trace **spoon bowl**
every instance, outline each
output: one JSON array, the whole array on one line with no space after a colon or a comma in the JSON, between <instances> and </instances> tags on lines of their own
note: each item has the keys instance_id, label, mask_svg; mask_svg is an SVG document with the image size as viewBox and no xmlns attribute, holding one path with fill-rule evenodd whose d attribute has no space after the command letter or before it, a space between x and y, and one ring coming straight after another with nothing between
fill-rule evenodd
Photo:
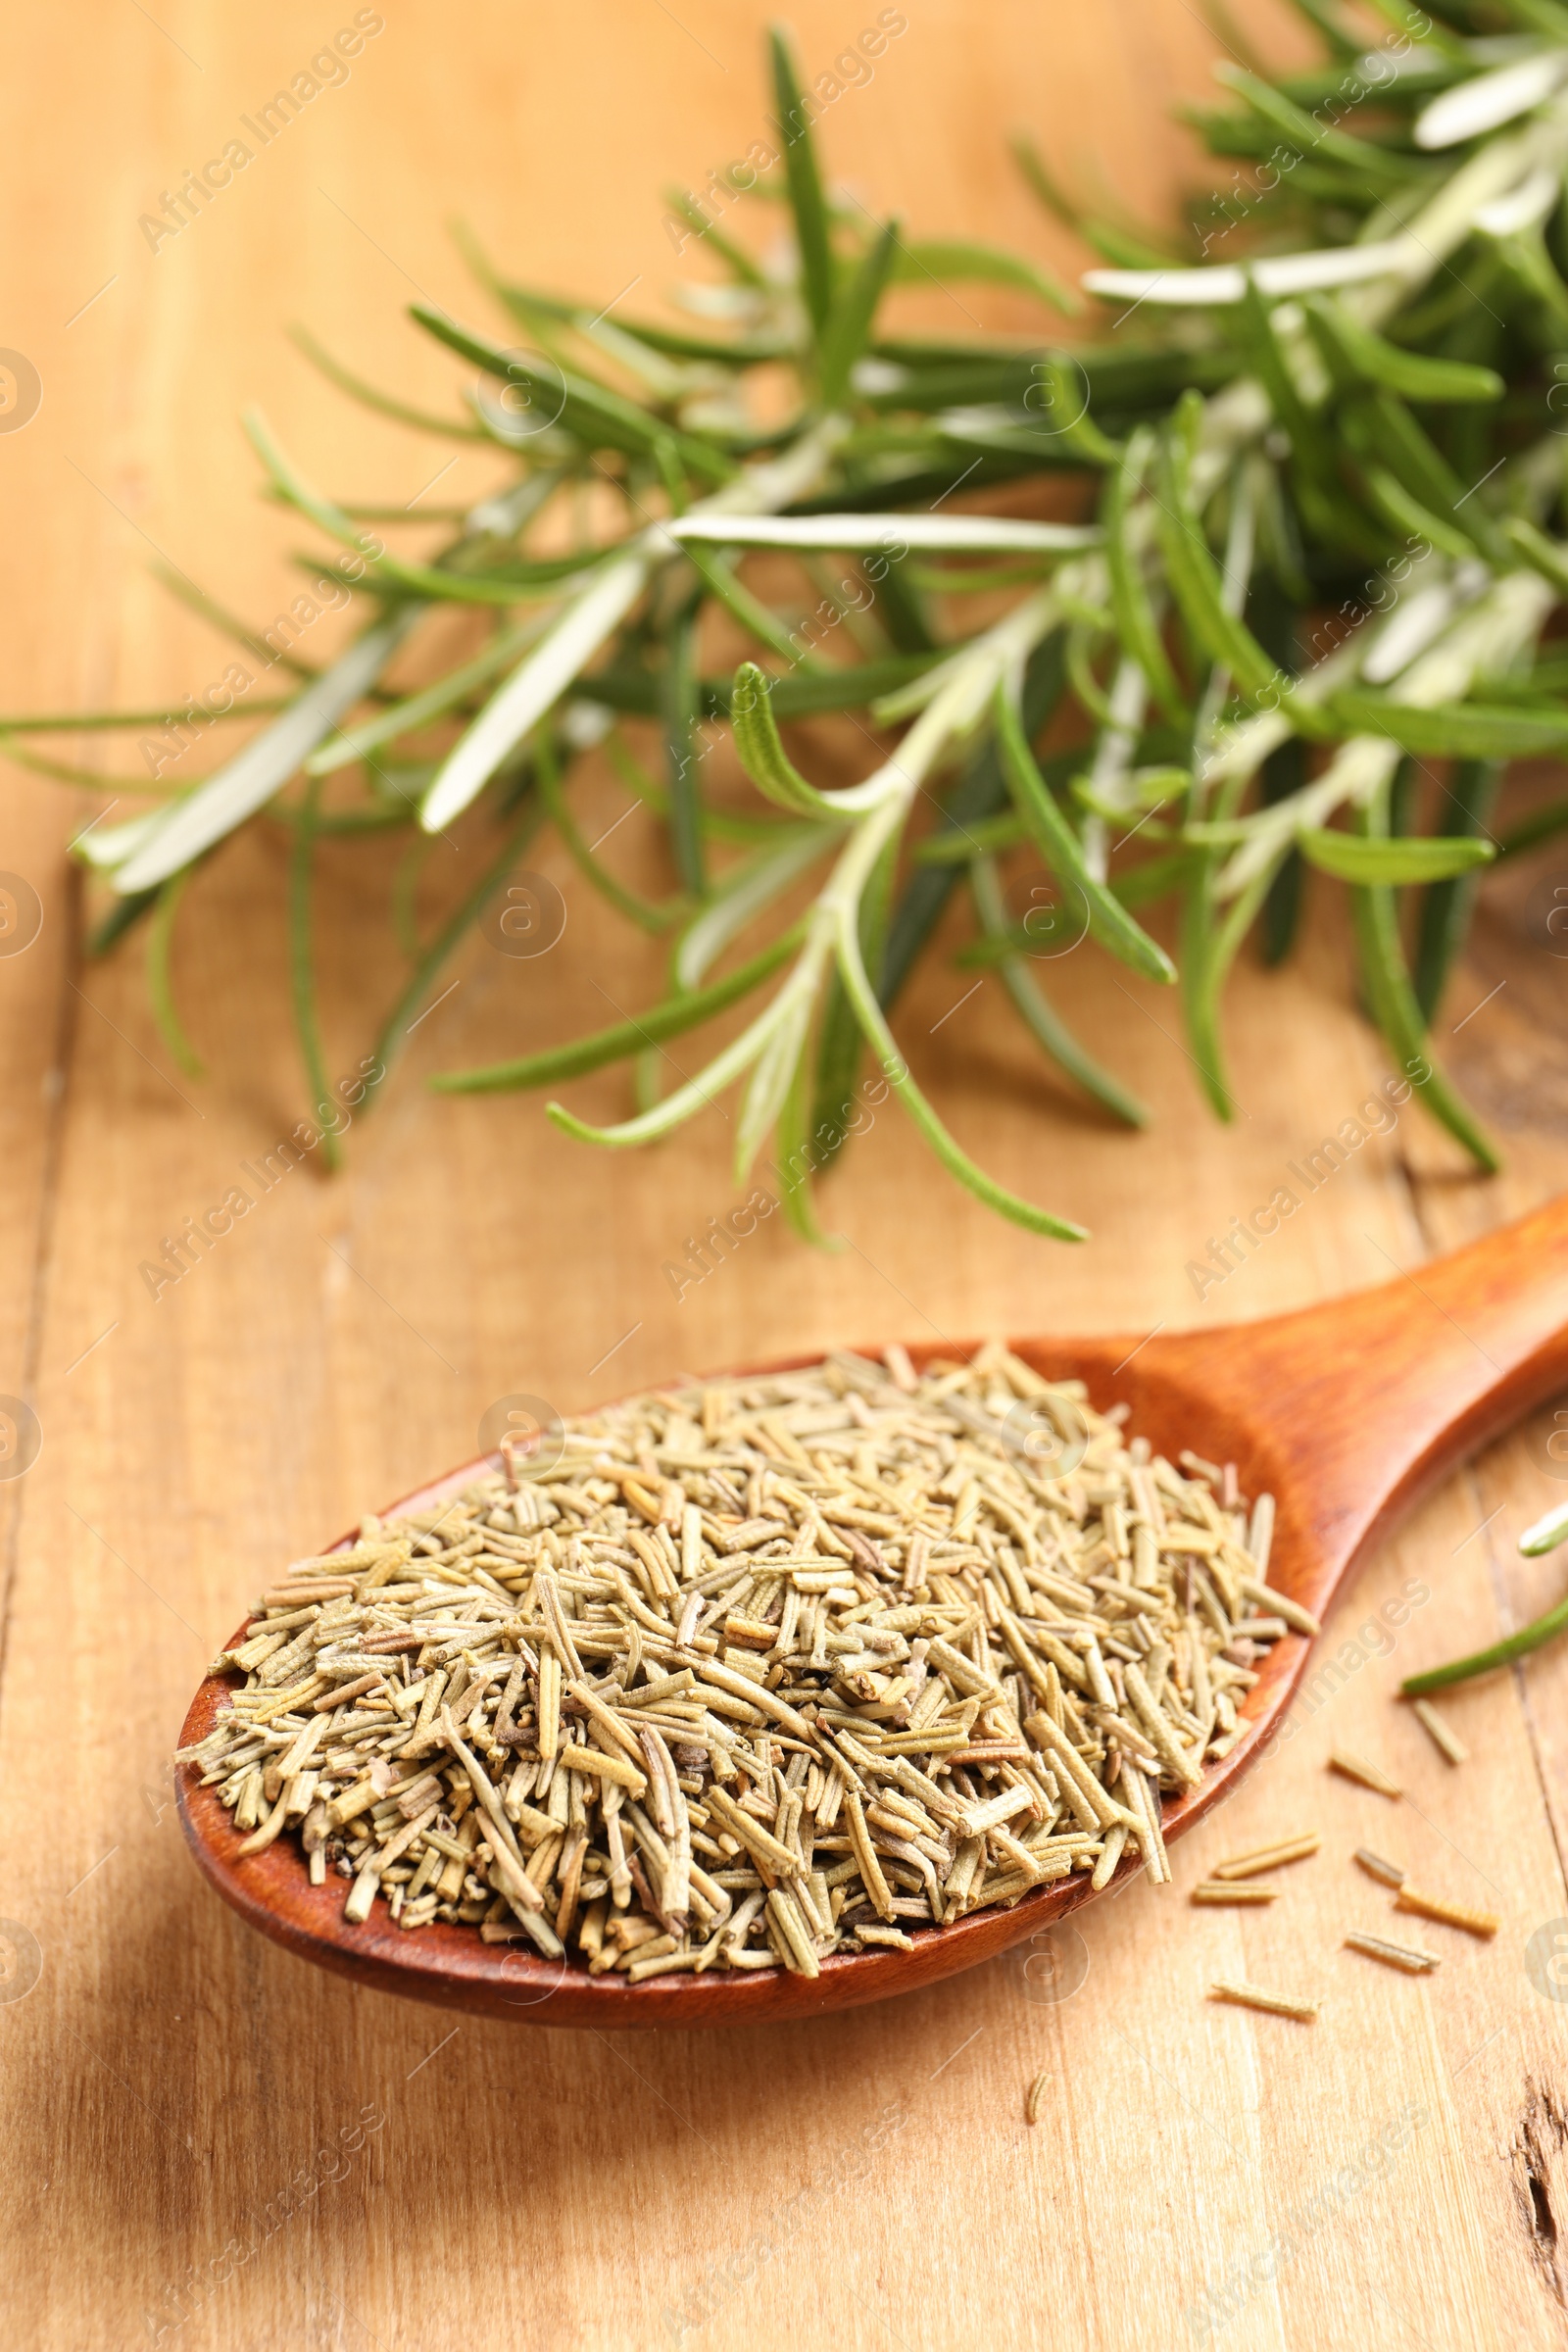
<instances>
[{"instance_id":1,"label":"spoon bowl","mask_svg":"<svg viewBox=\"0 0 1568 2352\"><path fill-rule=\"evenodd\" d=\"M1269 1585L1321 1620L1344 1581L1402 1514L1468 1453L1568 1384L1568 1195L1479 1242L1369 1291L1263 1321L1193 1333L1009 1342L1043 1375L1081 1378L1096 1408L1126 1403L1129 1429L1172 1456L1185 1447L1235 1465L1243 1493L1277 1498ZM179 1767L180 1821L202 1873L250 1924L301 1956L379 1989L493 2017L602 2030L771 2022L874 2002L957 1973L1046 1931L1094 1895L1083 1874L946 1926L914 1930L911 1946L825 1957L814 1980L780 1969L655 1976L635 1984L513 1945L485 1945L471 1928L438 1923L405 1934L379 1908L363 1926L343 1919L344 1881L312 1886L302 1855L283 1841L241 1858L242 1836L193 1766ZM1161 1820L1167 1844L1213 1809L1267 1751L1309 1660L1310 1642L1290 1633L1266 1649L1242 1713L1244 1736L1194 1790L1165 1800ZM385 1516L438 1505L502 1461L495 1454L466 1464L389 1506ZM180 1744L202 1740L228 1700L230 1685L210 1676L196 1691ZM973 1351L946 1344L908 1348L913 1362ZM817 1358L798 1357L746 1371L796 1369ZM1144 1866L1125 1859L1112 1886Z\"/></svg>"}]
</instances>

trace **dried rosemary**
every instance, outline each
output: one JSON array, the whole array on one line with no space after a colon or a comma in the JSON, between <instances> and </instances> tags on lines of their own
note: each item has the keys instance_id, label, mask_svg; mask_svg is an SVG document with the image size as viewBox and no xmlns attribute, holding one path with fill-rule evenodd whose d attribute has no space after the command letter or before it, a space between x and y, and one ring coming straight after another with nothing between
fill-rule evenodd
<instances>
[{"instance_id":1,"label":"dried rosemary","mask_svg":"<svg viewBox=\"0 0 1568 2352\"><path fill-rule=\"evenodd\" d=\"M1209 1997L1219 2001L1243 2006L1303 2022L1315 2022L1320 2010L1321 2003L1296 2000L1239 1981L1216 1980L1209 1985Z\"/></svg>"},{"instance_id":2,"label":"dried rosemary","mask_svg":"<svg viewBox=\"0 0 1568 2352\"><path fill-rule=\"evenodd\" d=\"M1327 1759L1329 1769L1392 1800L1399 1800L1403 1793L1401 1788L1378 1766L1350 1751L1335 1748Z\"/></svg>"},{"instance_id":3,"label":"dried rosemary","mask_svg":"<svg viewBox=\"0 0 1568 2352\"><path fill-rule=\"evenodd\" d=\"M1089 1405L1079 1383L1053 1383L995 1342L968 1362L835 1354L808 1371L663 1390L564 1425L559 1456L486 1475L442 1507L363 1526L353 1548L297 1563L259 1599L243 1637L214 1670L238 1679L208 1739L180 1754L219 1793L247 1851L297 1833L315 1882L347 1881L346 1917L364 1921L379 1899L406 1930L450 1921L637 1982L661 1973L779 1967L811 1976L828 1954L889 1945L1082 1872L1101 1886L1124 1858L1167 1883L1160 1805L1235 1745L1262 1646L1286 1629L1257 1615L1264 1586L1234 1477L1190 1477Z\"/></svg>"},{"instance_id":4,"label":"dried rosemary","mask_svg":"<svg viewBox=\"0 0 1568 2352\"><path fill-rule=\"evenodd\" d=\"M1321 1842L1320 1834L1313 1831L1215 1864L1213 1875L1217 1881L1241 1881L1279 1866L1309 1857L1317 1851Z\"/></svg>"},{"instance_id":5,"label":"dried rosemary","mask_svg":"<svg viewBox=\"0 0 1568 2352\"><path fill-rule=\"evenodd\" d=\"M1416 1889L1404 1879L1396 1894L1395 1908L1457 1928L1483 1938L1490 1938L1497 1933L1501 1923L1496 1915L1457 1904Z\"/></svg>"},{"instance_id":6,"label":"dried rosemary","mask_svg":"<svg viewBox=\"0 0 1568 2352\"><path fill-rule=\"evenodd\" d=\"M1439 1958L1416 1947L1405 1947L1365 1933L1354 1933L1344 1937L1345 1948L1353 1950L1408 1974L1429 1974L1440 1966Z\"/></svg>"},{"instance_id":7,"label":"dried rosemary","mask_svg":"<svg viewBox=\"0 0 1568 2352\"><path fill-rule=\"evenodd\" d=\"M1454 1767L1468 1761L1469 1749L1430 1701L1418 1698L1412 1703L1412 1711L1447 1762Z\"/></svg>"}]
</instances>

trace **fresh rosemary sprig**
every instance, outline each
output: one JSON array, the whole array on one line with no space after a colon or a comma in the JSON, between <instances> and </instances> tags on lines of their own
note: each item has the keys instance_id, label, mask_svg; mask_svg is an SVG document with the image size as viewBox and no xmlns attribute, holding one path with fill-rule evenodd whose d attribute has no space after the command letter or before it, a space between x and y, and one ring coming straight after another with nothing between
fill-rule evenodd
<instances>
[{"instance_id":1,"label":"fresh rosemary sprig","mask_svg":"<svg viewBox=\"0 0 1568 2352\"><path fill-rule=\"evenodd\" d=\"M867 1054L950 1171L1027 1230L1074 1239L1080 1228L998 1186L962 1153L901 1057L887 1016L961 878L977 926L966 959L995 964L1028 1032L1089 1095L1133 1124L1143 1109L1070 1036L1042 988L1038 937L1010 908L1004 862L1019 851L1098 945L1151 982L1178 981L1190 1048L1215 1111L1233 1115L1221 1013L1228 974L1258 923L1271 960L1290 946L1304 867L1349 886L1364 999L1429 1109L1485 1168L1494 1149L1433 1056L1429 1026L1467 929L1478 869L1568 824L1568 802L1494 837L1490 817L1505 761L1568 747L1563 672L1539 648L1568 591L1563 455L1550 403L1567 334L1568 11L1549 0L1496 0L1484 32L1459 0L1425 13L1378 0L1371 26L1323 0L1297 0L1325 44L1322 67L1285 76L1222 66L1232 104L1200 120L1233 185L1194 212L1200 267L1074 207L1030 147L1017 150L1030 184L1107 263L1084 281L1113 312L1109 331L1082 344L898 338L880 325L886 294L903 278L960 273L1071 303L1034 264L966 243L915 244L827 188L786 44L770 50L782 172L753 197L788 210L794 258L760 264L688 201L682 215L720 274L686 294L713 332L614 317L511 282L469 251L519 348L419 305L414 319L477 372L463 418L410 411L304 341L337 386L407 424L493 450L503 478L428 558L394 553L368 524L386 513L332 500L251 419L271 491L335 548L333 576L366 616L354 643L319 672L232 621L241 649L305 680L236 757L126 823L88 832L79 852L118 898L96 936L105 945L146 915L153 1002L172 1054L195 1067L170 990L170 943L184 882L244 824L284 821L292 832L288 926L295 1015L313 1093L325 1085L311 928L318 840L389 829L411 842L393 894L412 967L376 1045L388 1065L432 980L540 824L554 826L585 880L636 925L673 934L666 998L599 1037L434 1082L449 1091L555 1084L617 1058L636 1065L639 1108L609 1127L549 1103L566 1132L612 1148L655 1140L744 1078L736 1134L742 1172L770 1139L794 1222L815 1236L810 1184L847 1138ZM575 760L597 742L667 832L671 895L636 895L601 864L572 813ZM409 935L418 838L459 824L489 835L482 874L427 945ZM863 712L877 747L864 782L828 789L801 769L780 727L827 711ZM458 603L489 633L440 677L407 688L387 674L427 619ZM693 1079L661 1101L649 1048L772 989ZM715 786L707 730L727 719L755 803ZM762 592L757 556L792 559L816 607ZM174 720L178 743L247 707L234 697ZM1069 522L991 513L1009 485ZM1145 926L1150 907L1174 900L1175 961ZM655 724L664 773L649 776L628 729ZM7 743L69 723L47 715L0 721ZM736 640L748 651L731 679L710 666ZM852 567L824 585L823 555Z\"/></svg>"},{"instance_id":2,"label":"fresh rosemary sprig","mask_svg":"<svg viewBox=\"0 0 1568 2352\"><path fill-rule=\"evenodd\" d=\"M1568 1628L1568 1597L1520 1629L1483 1650L1407 1678L1400 1686L1402 1695L1417 1698L1494 1671L1543 1647ZM1568 1541L1568 1506L1560 1506L1527 1529L1518 1541L1517 1550L1525 1557L1541 1557Z\"/></svg>"}]
</instances>

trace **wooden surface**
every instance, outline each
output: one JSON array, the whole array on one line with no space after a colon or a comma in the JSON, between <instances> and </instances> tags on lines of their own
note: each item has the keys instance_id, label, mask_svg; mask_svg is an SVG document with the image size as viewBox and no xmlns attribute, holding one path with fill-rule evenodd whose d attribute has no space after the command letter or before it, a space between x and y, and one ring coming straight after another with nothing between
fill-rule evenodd
<instances>
[{"instance_id":1,"label":"wooden surface","mask_svg":"<svg viewBox=\"0 0 1568 2352\"><path fill-rule=\"evenodd\" d=\"M889 2344L913 2352L981 2345L1543 2346L1562 2341L1566 2011L1531 1952L1568 1924L1560 1852L1568 1767L1568 1649L1446 1701L1474 1760L1452 1771L1391 1697L1399 1675L1490 1639L1558 1596L1562 1562L1519 1560L1516 1533L1562 1494L1568 1428L1548 1407L1435 1496L1347 1595L1279 1754L1176 1853L1176 1886L1095 1905L1072 1939L869 2011L732 2034L600 2038L453 2019L331 1981L252 1936L198 1881L174 1823L169 1750L210 1652L269 1570L472 1448L485 1407L515 1390L579 1406L671 1372L889 1335L1176 1327L1266 1313L1377 1280L1568 1185L1563 972L1528 919L1537 869L1498 881L1438 1035L1507 1144L1508 1174L1477 1184L1413 1109L1362 1147L1255 1255L1199 1301L1185 1267L1363 1100L1385 1057L1355 1013L1331 904L1295 967L1241 982L1229 1007L1242 1117L1222 1131L1200 1104L1168 1005L1081 954L1054 967L1062 1007L1158 1108L1148 1139L1116 1135L1043 1077L990 983L932 1034L969 979L935 964L900 1016L911 1061L998 1175L1095 1227L1077 1251L1034 1242L988 1219L883 1114L826 1199L844 1252L807 1258L772 1224L678 1303L660 1269L731 1196L718 1119L635 1162L588 1159L520 1100L437 1103L417 1073L549 1040L654 986L655 958L602 923L547 851L571 911L563 952L520 964L474 944L337 1184L301 1169L156 1304L136 1269L293 1125L300 1092L280 1006L280 848L260 842L224 856L191 900L176 961L209 1083L173 1071L146 1015L137 957L83 968L63 845L100 806L7 773L4 863L44 896L44 932L1 965L0 1389L36 1404L43 1451L0 1495L6 1584L0 1754L0 2048L7 2102L0 2156L7 2341L35 2346L359 2347ZM155 700L205 686L228 654L147 580L155 549L256 618L276 611L296 532L256 508L235 414L253 397L321 478L346 495L416 495L448 454L326 400L280 332L296 317L415 399L446 401L453 373L399 318L417 288L479 317L441 229L456 211L545 284L658 289L673 270L657 193L740 152L763 118L752 6L397 6L353 70L178 241L151 254L135 220L352 14L97 0L89 13L24 12L3 31L11 214L3 332L41 372L40 414L0 445L12 590L0 655L5 708ZM930 6L827 119L832 165L916 227L1012 235L1064 262L1005 176L1001 136L1018 120L1135 207L1168 204L1190 160L1163 109L1201 88L1212 42L1184 0L1114 0L1081 11ZM1388 1929L1388 1901L1347 1859L1363 1842L1505 1922L1490 1946L1433 1928L1437 1978L1407 1982L1339 1949L1349 1928ZM323 880L330 1063L348 1069L368 1046L349 983L393 991L379 873L344 859ZM1309 1826L1326 1841L1268 1913L1195 1912L1186 1889L1220 1855ZM1216 1974L1322 1994L1312 2029L1204 2003ZM1410 1791L1397 1807L1324 1772L1333 1743L1381 1758ZM794 18L812 70L871 18L808 6ZM136 772L133 747L85 747L107 776ZM1050 2081L1032 2132L1022 2097L1042 2069Z\"/></svg>"}]
</instances>

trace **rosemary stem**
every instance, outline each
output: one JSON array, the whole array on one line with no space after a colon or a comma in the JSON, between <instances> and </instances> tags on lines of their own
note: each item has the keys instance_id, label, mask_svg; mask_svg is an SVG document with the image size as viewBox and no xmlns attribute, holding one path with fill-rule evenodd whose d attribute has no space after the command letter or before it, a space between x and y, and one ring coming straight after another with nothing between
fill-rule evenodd
<instances>
[{"instance_id":1,"label":"rosemary stem","mask_svg":"<svg viewBox=\"0 0 1568 2352\"><path fill-rule=\"evenodd\" d=\"M1400 1686L1402 1696L1418 1697L1500 1668L1545 1645L1568 1627L1568 1595L1553 1607L1512 1635L1483 1650L1406 1679Z\"/></svg>"}]
</instances>

